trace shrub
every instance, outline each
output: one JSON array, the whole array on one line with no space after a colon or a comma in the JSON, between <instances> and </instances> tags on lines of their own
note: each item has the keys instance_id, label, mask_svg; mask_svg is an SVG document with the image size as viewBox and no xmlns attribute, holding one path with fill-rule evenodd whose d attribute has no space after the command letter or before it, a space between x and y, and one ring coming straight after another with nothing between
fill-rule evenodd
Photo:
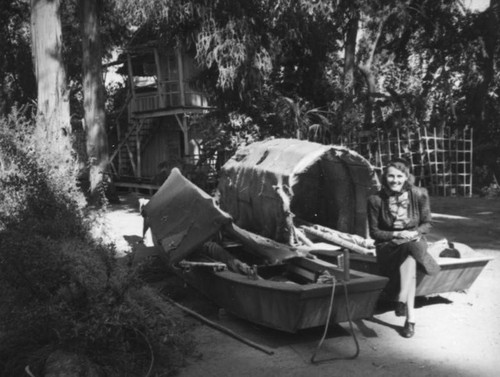
<instances>
[{"instance_id":1,"label":"shrub","mask_svg":"<svg viewBox=\"0 0 500 377\"><path fill-rule=\"evenodd\" d=\"M172 311L139 277L139 272L115 259L114 247L92 236L95 225L99 223L99 213L89 216L84 197L77 186L78 165L72 155L51 154L50 145L36 135L33 125L22 112L15 112L8 119L0 120L0 287L0 336L0 368L5 376L24 376L24 369L28 364L34 374L41 375L46 358L56 350L63 350L85 356L111 376L138 376L148 369L155 353L161 353L162 357L157 365L170 372L183 363L183 355L192 351L192 344L184 326L176 318Z\"/></svg>"}]
</instances>

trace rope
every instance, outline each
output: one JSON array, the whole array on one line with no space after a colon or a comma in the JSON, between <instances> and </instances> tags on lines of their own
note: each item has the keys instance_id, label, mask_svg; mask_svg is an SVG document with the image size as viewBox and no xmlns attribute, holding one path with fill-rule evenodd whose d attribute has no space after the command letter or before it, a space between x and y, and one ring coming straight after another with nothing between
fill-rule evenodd
<instances>
[{"instance_id":1,"label":"rope","mask_svg":"<svg viewBox=\"0 0 500 377\"><path fill-rule=\"evenodd\" d=\"M330 319L333 306L335 289L336 287L336 282L335 278L331 278L332 282L332 286L331 293L330 302L328 310L327 320L326 321L325 326L322 337L315 350L311 358L311 363L316 363L315 358L317 353L321 347L326 337L327 332L329 327Z\"/></svg>"},{"instance_id":2,"label":"rope","mask_svg":"<svg viewBox=\"0 0 500 377\"><path fill-rule=\"evenodd\" d=\"M344 288L344 292L346 301L346 310L350 327L351 333L355 343L356 351L354 355L345 357L333 358L322 360L315 360L316 356L324 341L329 328L330 318L333 306L334 300L334 295L336 287L336 281L333 276L331 279L332 284L332 288L331 293L330 302L327 319L322 337L315 350L310 360L312 364L316 364L339 360L348 360L357 358L360 352L360 347L353 328L352 319L350 309L348 293L346 283L345 281L340 281Z\"/></svg>"}]
</instances>

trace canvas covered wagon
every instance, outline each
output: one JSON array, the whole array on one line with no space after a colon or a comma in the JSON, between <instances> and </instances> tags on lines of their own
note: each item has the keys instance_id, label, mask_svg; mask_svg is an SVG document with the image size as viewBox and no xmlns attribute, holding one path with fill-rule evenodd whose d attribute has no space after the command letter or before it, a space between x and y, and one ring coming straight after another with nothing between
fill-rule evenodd
<instances>
[{"instance_id":1,"label":"canvas covered wagon","mask_svg":"<svg viewBox=\"0 0 500 377\"><path fill-rule=\"evenodd\" d=\"M323 259L335 263L343 248L348 247L351 251L349 264L351 268L373 274L379 273L372 239L367 239L367 197L381 186L368 161L355 152L340 146L325 145L294 139L273 139L252 144L239 150L222 168L218 189L220 193L220 206L232 216L236 224L244 228L277 240L288 243L301 242L300 235L321 245L315 255ZM462 244L441 244L433 245L433 254L441 268L441 272L434 276L427 276L420 270L417 275L417 296L469 289L490 259ZM323 247L325 242L331 244L330 248ZM455 252L440 253L450 249Z\"/></svg>"},{"instance_id":2,"label":"canvas covered wagon","mask_svg":"<svg viewBox=\"0 0 500 377\"><path fill-rule=\"evenodd\" d=\"M274 139L254 143L237 151L235 155L223 166L219 181L220 207L231 214L236 224L244 228L280 241L288 241L291 236L291 221L297 218L348 233L366 236L367 230L366 197L369 192L376 189L377 178L370 163L356 152L340 146L325 145L294 139Z\"/></svg>"},{"instance_id":3,"label":"canvas covered wagon","mask_svg":"<svg viewBox=\"0 0 500 377\"><path fill-rule=\"evenodd\" d=\"M321 260L308 257L310 247L292 247L242 229L233 223L231 216L217 206L214 199L183 176L175 167L159 190L143 208L143 215L147 224L151 229L153 241L171 270L218 305L236 316L261 325L292 333L304 329L335 323L372 317L380 293L387 283L387 278L356 271L351 271Z\"/></svg>"}]
</instances>

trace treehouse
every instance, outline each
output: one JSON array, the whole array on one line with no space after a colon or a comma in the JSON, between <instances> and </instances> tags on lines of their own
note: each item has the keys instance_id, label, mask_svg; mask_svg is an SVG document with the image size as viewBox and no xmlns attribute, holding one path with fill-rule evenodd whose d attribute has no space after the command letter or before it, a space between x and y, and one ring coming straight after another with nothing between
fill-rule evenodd
<instances>
[{"instance_id":1,"label":"treehouse","mask_svg":"<svg viewBox=\"0 0 500 377\"><path fill-rule=\"evenodd\" d=\"M200 167L199 161L200 157L199 138L194 127L196 115L208 112L212 109L205 94L195 88L194 82L199 72L194 59L194 54L186 49L171 46L154 41L150 31L140 28L132 42L121 56L122 66L118 72L127 77L127 98L123 107L118 115L119 122L113 129L113 134L109 135L111 148L111 172L118 187L157 189L168 175L172 167L178 167L191 179L196 180L191 174L203 172L207 175L211 173L207 166Z\"/></svg>"}]
</instances>

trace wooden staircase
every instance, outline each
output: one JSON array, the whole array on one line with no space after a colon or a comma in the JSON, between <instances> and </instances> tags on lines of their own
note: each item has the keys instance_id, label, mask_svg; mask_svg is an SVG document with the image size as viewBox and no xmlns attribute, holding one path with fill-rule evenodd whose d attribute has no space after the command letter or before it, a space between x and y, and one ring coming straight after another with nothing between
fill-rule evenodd
<instances>
[{"instance_id":1,"label":"wooden staircase","mask_svg":"<svg viewBox=\"0 0 500 377\"><path fill-rule=\"evenodd\" d=\"M117 177L125 177L139 179L141 178L141 156L142 152L153 136L156 128L154 122L150 119L137 119L128 124L128 125L126 134L122 137L117 146L110 157L110 162L113 175Z\"/></svg>"}]
</instances>

